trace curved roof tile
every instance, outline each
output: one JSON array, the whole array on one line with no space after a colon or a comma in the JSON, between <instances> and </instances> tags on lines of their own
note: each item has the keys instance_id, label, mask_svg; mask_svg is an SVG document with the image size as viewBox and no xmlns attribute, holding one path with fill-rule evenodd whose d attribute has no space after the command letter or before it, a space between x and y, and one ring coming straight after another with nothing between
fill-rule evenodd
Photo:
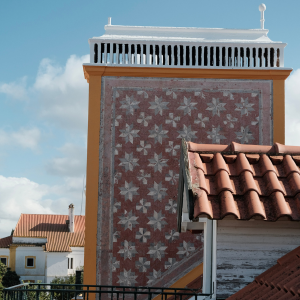
<instances>
[{"instance_id":1,"label":"curved roof tile","mask_svg":"<svg viewBox=\"0 0 300 300\"><path fill-rule=\"evenodd\" d=\"M261 218L268 221L275 221L279 218L286 217L292 220L300 220L300 156L294 154L300 154L300 147L282 145L277 143L272 146L250 145L241 145L234 142L229 145L206 145L189 142L187 144L189 163L189 168L195 200L194 217L205 214L214 219L221 219L228 215L233 215L236 219L248 220L252 218Z\"/></svg>"}]
</instances>

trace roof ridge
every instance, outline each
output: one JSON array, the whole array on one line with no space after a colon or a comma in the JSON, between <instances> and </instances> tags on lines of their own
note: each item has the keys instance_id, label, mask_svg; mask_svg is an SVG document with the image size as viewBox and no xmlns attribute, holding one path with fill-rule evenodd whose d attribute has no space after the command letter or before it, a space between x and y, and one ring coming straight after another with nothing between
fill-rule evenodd
<instances>
[{"instance_id":1,"label":"roof ridge","mask_svg":"<svg viewBox=\"0 0 300 300\"><path fill-rule=\"evenodd\" d=\"M275 155L273 156L280 155L300 155L300 146L296 146L284 145L279 143L275 143L272 145L260 145L240 144L236 142L232 141L229 145L219 144L203 144L191 142L187 142L188 151L202 153L212 153L233 154L243 153L248 154L260 154Z\"/></svg>"}]
</instances>

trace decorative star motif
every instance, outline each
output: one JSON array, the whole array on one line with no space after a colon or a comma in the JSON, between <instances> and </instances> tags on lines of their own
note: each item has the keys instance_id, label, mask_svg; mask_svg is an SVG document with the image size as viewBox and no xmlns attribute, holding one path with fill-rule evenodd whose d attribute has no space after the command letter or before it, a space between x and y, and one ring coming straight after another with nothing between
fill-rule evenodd
<instances>
[{"instance_id":1,"label":"decorative star motif","mask_svg":"<svg viewBox=\"0 0 300 300\"><path fill-rule=\"evenodd\" d=\"M135 185L131 182L129 183L128 184L126 180L125 182L125 186L123 187L119 187L120 191L121 190L120 194L125 196L125 200L129 200L132 201L134 195L138 195L138 194L137 190L140 188L133 186Z\"/></svg>"},{"instance_id":2,"label":"decorative star motif","mask_svg":"<svg viewBox=\"0 0 300 300\"><path fill-rule=\"evenodd\" d=\"M177 202L172 199L169 199L168 203L169 201L169 203L165 205L165 210L172 214L175 214L177 211Z\"/></svg>"},{"instance_id":3,"label":"decorative star motif","mask_svg":"<svg viewBox=\"0 0 300 300\"><path fill-rule=\"evenodd\" d=\"M180 247L177 247L178 251L176 254L178 254L181 258L190 256L191 253L195 251L195 248L193 243L189 242L183 241L184 242L180 244Z\"/></svg>"},{"instance_id":4,"label":"decorative star motif","mask_svg":"<svg viewBox=\"0 0 300 300\"><path fill-rule=\"evenodd\" d=\"M154 186L150 188L148 188L150 192L146 195L151 195L155 202L156 201L162 201L162 200L167 194L166 192L167 188L163 188L161 182L159 183L154 182Z\"/></svg>"},{"instance_id":5,"label":"decorative star motif","mask_svg":"<svg viewBox=\"0 0 300 300\"><path fill-rule=\"evenodd\" d=\"M160 232L162 229L168 223L163 219L165 219L164 215L160 212L156 212L154 209L154 212L153 217L148 217L149 221L147 224L149 224L154 230L154 231L158 229Z\"/></svg>"},{"instance_id":6,"label":"decorative star motif","mask_svg":"<svg viewBox=\"0 0 300 300\"><path fill-rule=\"evenodd\" d=\"M254 108L251 106L255 105L248 102L248 98L245 99L241 98L241 103L235 103L236 107L235 110L237 111L241 111L241 116L245 115L248 116L248 114L252 111L254 111Z\"/></svg>"},{"instance_id":7,"label":"decorative star motif","mask_svg":"<svg viewBox=\"0 0 300 300\"><path fill-rule=\"evenodd\" d=\"M163 112L163 110L166 110L170 108L167 108L167 104L168 106L169 102L163 102L162 97L159 97L155 96L155 98L154 102L150 102L151 106L150 105L149 109L154 109L155 115L159 114L158 113L162 116Z\"/></svg>"},{"instance_id":8,"label":"decorative star motif","mask_svg":"<svg viewBox=\"0 0 300 300\"><path fill-rule=\"evenodd\" d=\"M171 184L171 185L175 185L177 182L179 178L179 174L176 174L174 171L170 170L169 170L168 174L165 175L165 180Z\"/></svg>"},{"instance_id":9,"label":"decorative star motif","mask_svg":"<svg viewBox=\"0 0 300 300\"><path fill-rule=\"evenodd\" d=\"M204 117L203 118L202 113L198 113L198 118L193 122L196 124L201 124L199 125L203 128L205 128L205 122L208 122L209 121L209 117Z\"/></svg>"},{"instance_id":10,"label":"decorative star motif","mask_svg":"<svg viewBox=\"0 0 300 300\"><path fill-rule=\"evenodd\" d=\"M142 154L147 155L148 153L148 149L152 148L151 147L151 144L144 143L146 142L142 140L140 141L140 145L138 145L136 150L139 152L144 153Z\"/></svg>"},{"instance_id":11,"label":"decorative star motif","mask_svg":"<svg viewBox=\"0 0 300 300\"><path fill-rule=\"evenodd\" d=\"M146 277L150 280L147 281L147 284L150 284L157 279L161 278L162 275L161 270L156 271L154 268L152 273L151 271L149 274L150 275Z\"/></svg>"},{"instance_id":12,"label":"decorative star motif","mask_svg":"<svg viewBox=\"0 0 300 300\"><path fill-rule=\"evenodd\" d=\"M125 158L120 158L118 159L122 162L119 165L124 167L126 173L129 169L129 171L133 171L134 167L140 165L136 162L140 159L134 158L133 157L133 153L129 153L129 154L125 152Z\"/></svg>"},{"instance_id":13,"label":"decorative star motif","mask_svg":"<svg viewBox=\"0 0 300 300\"><path fill-rule=\"evenodd\" d=\"M191 97L188 98L184 96L184 99L182 104L181 102L181 106L176 109L181 110L183 110L185 116L187 113L190 117L191 115L191 111L196 109L195 105L198 103L195 103L191 102Z\"/></svg>"},{"instance_id":14,"label":"decorative star motif","mask_svg":"<svg viewBox=\"0 0 300 300\"><path fill-rule=\"evenodd\" d=\"M155 143L159 142L161 145L162 143L163 138L167 138L168 137L167 132L168 134L168 130L163 130L162 125L157 126L156 123L153 130L149 130L150 136L149 134L149 138L154 138Z\"/></svg>"},{"instance_id":15,"label":"decorative star motif","mask_svg":"<svg viewBox=\"0 0 300 300\"><path fill-rule=\"evenodd\" d=\"M144 124L142 125L146 127L148 126L148 122L152 119L152 116L146 116L144 112L141 112L139 118L138 117L137 122L140 124Z\"/></svg>"},{"instance_id":16,"label":"decorative star motif","mask_svg":"<svg viewBox=\"0 0 300 300\"><path fill-rule=\"evenodd\" d=\"M126 95L126 98L121 101L122 105L119 107L122 109L126 109L126 115L130 115L129 114L133 115L135 110L136 110L140 107L137 105L141 102L134 100L134 96L130 96L130 97Z\"/></svg>"},{"instance_id":17,"label":"decorative star motif","mask_svg":"<svg viewBox=\"0 0 300 300\"><path fill-rule=\"evenodd\" d=\"M143 213L147 213L147 210L151 207L151 203L146 201L145 199L141 199L139 202L139 203L136 204L136 209L141 212Z\"/></svg>"},{"instance_id":18,"label":"decorative star motif","mask_svg":"<svg viewBox=\"0 0 300 300\"><path fill-rule=\"evenodd\" d=\"M227 104L225 103L220 103L218 98L212 98L212 102L211 103L207 103L208 107L205 109L208 110L212 111L213 116L216 115L218 115L220 118L220 113L221 111L225 111L226 110L224 106Z\"/></svg>"},{"instance_id":19,"label":"decorative star motif","mask_svg":"<svg viewBox=\"0 0 300 300\"><path fill-rule=\"evenodd\" d=\"M172 156L176 156L177 154L177 150L181 149L180 148L180 145L174 145L174 142L172 141L170 141L168 142L169 146L164 150Z\"/></svg>"},{"instance_id":20,"label":"decorative star motif","mask_svg":"<svg viewBox=\"0 0 300 300\"><path fill-rule=\"evenodd\" d=\"M123 256L125 261L128 258L130 261L134 256L135 258L135 254L139 253L136 251L135 244L134 242L128 242L126 239L125 241L121 243L121 247L118 247L121 249L117 252L121 255L122 258Z\"/></svg>"},{"instance_id":21,"label":"decorative star motif","mask_svg":"<svg viewBox=\"0 0 300 300\"><path fill-rule=\"evenodd\" d=\"M146 253L151 255L149 256L155 260L158 259L160 262L165 255L166 254L165 251L167 248L168 247L163 244L165 243L158 242L156 245L153 243L150 244L150 247L148 247L149 251Z\"/></svg>"},{"instance_id":22,"label":"decorative star motif","mask_svg":"<svg viewBox=\"0 0 300 300\"><path fill-rule=\"evenodd\" d=\"M150 163L147 165L153 167L155 172L159 171L161 174L163 167L168 166L167 163L168 159L163 159L162 157L162 153L158 154L154 153L154 158L152 159L148 159Z\"/></svg>"},{"instance_id":23,"label":"decorative star motif","mask_svg":"<svg viewBox=\"0 0 300 300\"><path fill-rule=\"evenodd\" d=\"M133 143L133 138L138 137L139 137L138 132L141 130L134 130L133 128L133 124L130 125L126 124L125 127L125 129L121 129L120 132L122 132L120 136L124 138L126 143L129 141L131 143Z\"/></svg>"},{"instance_id":24,"label":"decorative star motif","mask_svg":"<svg viewBox=\"0 0 300 300\"><path fill-rule=\"evenodd\" d=\"M141 180L143 184L147 184L147 178L150 178L150 174L146 174L144 170L140 170L140 173L137 177L137 178L140 182Z\"/></svg>"},{"instance_id":25,"label":"decorative star motif","mask_svg":"<svg viewBox=\"0 0 300 300\"><path fill-rule=\"evenodd\" d=\"M133 228L137 225L135 224L140 224L137 221L138 217L137 217L131 213L133 212L131 211L126 215L123 214L120 216L117 217L121 220L117 223L120 224L121 224L123 228L128 229L132 231L132 227Z\"/></svg>"},{"instance_id":26,"label":"decorative star motif","mask_svg":"<svg viewBox=\"0 0 300 300\"><path fill-rule=\"evenodd\" d=\"M176 240L180 239L179 238L179 232L177 232L177 231L173 229L169 232L165 232L165 238L170 242Z\"/></svg>"},{"instance_id":27,"label":"decorative star motif","mask_svg":"<svg viewBox=\"0 0 300 300\"><path fill-rule=\"evenodd\" d=\"M195 132L196 134L197 132L198 131L193 131L190 124L189 126L183 125L183 129L181 131L177 131L179 134L180 135L176 138L182 138L180 139L184 138L187 141L191 141L196 138Z\"/></svg>"},{"instance_id":28,"label":"decorative star motif","mask_svg":"<svg viewBox=\"0 0 300 300\"><path fill-rule=\"evenodd\" d=\"M135 238L139 240L139 242L146 243L149 238L150 240L150 237L151 233L144 228L139 228L139 230L136 234Z\"/></svg>"},{"instance_id":29,"label":"decorative star motif","mask_svg":"<svg viewBox=\"0 0 300 300\"><path fill-rule=\"evenodd\" d=\"M229 128L234 128L234 123L237 122L238 119L234 117L231 116L231 114L227 114L226 117L228 119L222 122L226 125L228 125Z\"/></svg>"},{"instance_id":30,"label":"decorative star motif","mask_svg":"<svg viewBox=\"0 0 300 300\"><path fill-rule=\"evenodd\" d=\"M167 124L171 124L173 126L171 127L176 127L177 125L176 121L177 122L180 121L180 117L178 116L176 117L175 118L173 113L169 113L169 119L166 119L165 123Z\"/></svg>"},{"instance_id":31,"label":"decorative star motif","mask_svg":"<svg viewBox=\"0 0 300 300\"><path fill-rule=\"evenodd\" d=\"M119 285L132 286L134 285L138 282L135 279L139 276L135 276L135 272L131 272L131 269L127 271L128 270L124 269L124 272L120 272L120 275L118 275L119 281L117 283L121 284Z\"/></svg>"},{"instance_id":32,"label":"decorative star motif","mask_svg":"<svg viewBox=\"0 0 300 300\"><path fill-rule=\"evenodd\" d=\"M235 132L236 135L238 140L239 140L241 144L247 144L251 142L254 138L253 135L254 134L250 131L249 126L243 127L242 125L240 132Z\"/></svg>"},{"instance_id":33,"label":"decorative star motif","mask_svg":"<svg viewBox=\"0 0 300 300\"><path fill-rule=\"evenodd\" d=\"M148 271L146 270L150 268L150 261L146 261L148 260L144 257L139 257L139 260L135 262L135 266L138 270L139 268L139 272L146 272Z\"/></svg>"},{"instance_id":34,"label":"decorative star motif","mask_svg":"<svg viewBox=\"0 0 300 300\"><path fill-rule=\"evenodd\" d=\"M212 143L215 143L220 144L220 142L222 139L226 139L226 137L222 134L221 129L221 127L220 126L216 127L213 126L211 131L208 131L207 134L208 134L207 138L212 140Z\"/></svg>"}]
</instances>

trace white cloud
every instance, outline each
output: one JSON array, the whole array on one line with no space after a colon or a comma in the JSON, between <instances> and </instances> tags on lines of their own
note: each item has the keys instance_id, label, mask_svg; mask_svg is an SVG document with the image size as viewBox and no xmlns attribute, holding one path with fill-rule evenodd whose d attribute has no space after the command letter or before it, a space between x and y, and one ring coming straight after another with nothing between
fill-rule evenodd
<instances>
[{"instance_id":1,"label":"white cloud","mask_svg":"<svg viewBox=\"0 0 300 300\"><path fill-rule=\"evenodd\" d=\"M24 77L19 80L19 81L8 83L0 83L0 92L12 97L13 98L21 100L26 98L27 94L26 86L27 78L28 77Z\"/></svg>"},{"instance_id":2,"label":"white cloud","mask_svg":"<svg viewBox=\"0 0 300 300\"><path fill-rule=\"evenodd\" d=\"M68 206L71 202L75 204L75 213L79 215L82 199L82 178L65 178L60 185L51 186L34 182L26 178L6 177L0 175L0 193L1 197L0 206L0 238L9 235L11 231L16 225L21 213L38 214L68 214ZM85 207L83 203L83 214Z\"/></svg>"},{"instance_id":3,"label":"white cloud","mask_svg":"<svg viewBox=\"0 0 300 300\"><path fill-rule=\"evenodd\" d=\"M290 76L286 81L286 94L285 98L286 104L286 117L285 115L286 125L285 129L286 137L286 145L300 145L300 120L299 116L300 108L300 69L296 69Z\"/></svg>"},{"instance_id":4,"label":"white cloud","mask_svg":"<svg viewBox=\"0 0 300 300\"><path fill-rule=\"evenodd\" d=\"M67 61L66 65L63 67L57 65L52 61L48 59L43 59L40 64L36 80L33 89L37 92L39 108L39 112L41 117L55 123L64 128L79 130L86 132L87 128L88 96L88 85L84 77L82 64L89 61L89 55L79 57L72 55Z\"/></svg>"},{"instance_id":5,"label":"white cloud","mask_svg":"<svg viewBox=\"0 0 300 300\"><path fill-rule=\"evenodd\" d=\"M46 166L46 169L50 174L55 175L73 177L81 176L85 173L86 161L86 148L76 145L67 142L64 146L59 149L65 157L57 157L50 160Z\"/></svg>"},{"instance_id":6,"label":"white cloud","mask_svg":"<svg viewBox=\"0 0 300 300\"><path fill-rule=\"evenodd\" d=\"M30 129L27 129L22 127L17 131L6 131L2 129L0 129L0 145L9 145L20 146L24 148L28 148L33 150L36 149L40 139L41 134L39 129L35 127Z\"/></svg>"}]
</instances>

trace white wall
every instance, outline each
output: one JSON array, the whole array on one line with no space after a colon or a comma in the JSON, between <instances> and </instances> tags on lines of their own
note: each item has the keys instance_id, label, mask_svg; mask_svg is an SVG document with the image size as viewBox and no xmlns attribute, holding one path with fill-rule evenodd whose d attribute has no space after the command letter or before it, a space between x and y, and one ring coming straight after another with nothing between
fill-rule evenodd
<instances>
[{"instance_id":1,"label":"white wall","mask_svg":"<svg viewBox=\"0 0 300 300\"><path fill-rule=\"evenodd\" d=\"M69 254L69 252L48 252L46 253L47 257L46 266L47 266L46 277L46 282L49 283L56 277L64 277L68 275L68 261L67 257Z\"/></svg>"},{"instance_id":2,"label":"white wall","mask_svg":"<svg viewBox=\"0 0 300 300\"><path fill-rule=\"evenodd\" d=\"M68 272L68 274L74 274L76 270L83 266L84 264L84 247L71 247L72 252L68 254L68 258L73 258L73 269L69 269Z\"/></svg>"},{"instance_id":3,"label":"white wall","mask_svg":"<svg viewBox=\"0 0 300 300\"><path fill-rule=\"evenodd\" d=\"M16 250L16 261L15 265L16 267L15 269L16 273L20 276L22 280L27 279L36 280L34 281L40 280L44 281L45 271L45 253L42 247L17 247ZM32 268L28 269L25 268L25 257L27 256L34 256L36 257L35 264L36 266L33 270ZM27 276L31 276L28 279Z\"/></svg>"},{"instance_id":4,"label":"white wall","mask_svg":"<svg viewBox=\"0 0 300 300\"><path fill-rule=\"evenodd\" d=\"M9 249L7 248L0 248L0 257L3 256L8 256L7 266L9 266L9 258L10 260L9 256L10 254L9 253Z\"/></svg>"},{"instance_id":5,"label":"white wall","mask_svg":"<svg viewBox=\"0 0 300 300\"><path fill-rule=\"evenodd\" d=\"M277 263L277 259L294 249L300 245L300 222L285 221L269 222L255 220L255 221L223 220L218 221L217 234L217 297L226 298L239 290L254 280L254 278Z\"/></svg>"}]
</instances>

